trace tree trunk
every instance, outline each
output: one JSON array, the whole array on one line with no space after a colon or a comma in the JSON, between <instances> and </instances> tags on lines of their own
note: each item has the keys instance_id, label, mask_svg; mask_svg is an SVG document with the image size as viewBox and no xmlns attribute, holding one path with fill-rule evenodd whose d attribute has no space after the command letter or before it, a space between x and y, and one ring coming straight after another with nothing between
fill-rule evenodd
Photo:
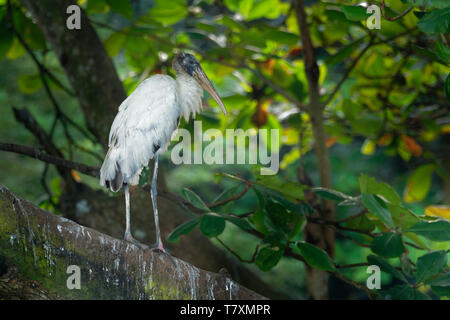
<instances>
[{"instance_id":1,"label":"tree trunk","mask_svg":"<svg viewBox=\"0 0 450 320\"><path fill-rule=\"evenodd\" d=\"M172 262L167 255L148 250L144 251L126 241L118 240L59 216L44 211L11 193L7 188L0 186L0 299L227 299L265 299L260 295L255 293L238 284L225 275L207 272L174 257ZM77 272L67 268L74 265L80 269L79 288L69 288L69 284L76 284L74 277Z\"/></svg>"},{"instance_id":2,"label":"tree trunk","mask_svg":"<svg viewBox=\"0 0 450 320\"><path fill-rule=\"evenodd\" d=\"M317 166L320 177L320 184L322 187L331 188L332 184L332 180L330 164L323 122L323 106L320 100L319 85L319 69L316 62L314 50L312 43L304 4L304 0L296 0L294 3L303 49L303 56L308 84L309 103L307 108L311 121L314 140L314 145L317 161ZM333 229L327 228L322 225L308 223L305 229L305 241L325 249L332 258L334 254L334 243L335 235ZM307 292L310 297L314 299L328 299L328 283L329 273L309 267L307 267ZM320 207L320 212L316 212L314 215L320 214L323 218L331 220L334 219L334 204L330 201L325 199Z\"/></svg>"}]
</instances>

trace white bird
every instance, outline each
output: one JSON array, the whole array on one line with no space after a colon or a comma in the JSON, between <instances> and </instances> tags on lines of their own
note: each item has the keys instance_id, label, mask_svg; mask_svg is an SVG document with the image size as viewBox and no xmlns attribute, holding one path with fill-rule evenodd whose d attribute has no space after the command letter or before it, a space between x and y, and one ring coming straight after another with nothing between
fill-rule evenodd
<instances>
[{"instance_id":1,"label":"white bird","mask_svg":"<svg viewBox=\"0 0 450 320\"><path fill-rule=\"evenodd\" d=\"M215 99L226 116L226 110L216 91L195 57L190 54L181 53L175 56L172 66L176 74L176 80L166 75L155 75L143 81L121 105L111 127L109 137L109 149L100 170L100 185L109 187L115 193L124 185L126 209L126 227L124 239L145 249L149 247L140 243L133 238L130 228L130 209L129 186L138 184L140 174L143 168L147 166L149 161L154 158L154 170L152 182L151 193L156 230L156 244L150 247L165 252L161 239L158 218L156 186L159 154L166 151L173 133L178 127L181 114L187 122L192 114L193 118L202 109L203 88Z\"/></svg>"}]
</instances>

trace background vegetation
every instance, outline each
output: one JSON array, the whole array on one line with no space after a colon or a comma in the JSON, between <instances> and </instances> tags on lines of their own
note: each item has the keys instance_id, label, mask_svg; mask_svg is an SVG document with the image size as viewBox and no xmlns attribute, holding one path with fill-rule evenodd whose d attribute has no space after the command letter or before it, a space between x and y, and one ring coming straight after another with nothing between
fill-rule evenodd
<instances>
[{"instance_id":1,"label":"background vegetation","mask_svg":"<svg viewBox=\"0 0 450 320\"><path fill-rule=\"evenodd\" d=\"M360 6L358 1L204 0L185 1L135 0L126 1L80 0L80 5L100 38L128 95L144 79L156 73L173 74L171 63L173 55L181 50L194 53L217 89L230 114L224 117L211 99L206 99L204 111L196 118L202 121L203 128L279 129L281 170L276 176L260 176L258 165L172 165L169 151L162 160L168 191L183 196L194 215L171 233L168 239L181 246L192 230L198 228L219 247L246 264L270 286L290 298L337 298L444 299L450 295L450 277L447 255L450 249L450 120L449 37L450 6L445 0L371 1ZM109 131L109 126L98 122L93 125L79 106L78 93L53 46L21 1L11 1L10 8L4 0L0 4L0 102L3 111L0 120L0 141L39 148L69 160L99 167L106 151L101 131ZM99 189L97 178L72 170L68 173L38 160L13 153L1 153L0 182L21 196L56 214L64 214L59 197L65 193L72 179L95 190ZM27 108L47 135L50 146L38 138L20 118L18 109ZM367 266L376 264L382 269L381 291L366 289ZM368 30L365 5L376 4L381 8L381 29ZM145 187L149 174L145 172L140 184ZM180 125L193 131L193 121ZM269 139L260 142L271 147Z\"/></svg>"}]
</instances>

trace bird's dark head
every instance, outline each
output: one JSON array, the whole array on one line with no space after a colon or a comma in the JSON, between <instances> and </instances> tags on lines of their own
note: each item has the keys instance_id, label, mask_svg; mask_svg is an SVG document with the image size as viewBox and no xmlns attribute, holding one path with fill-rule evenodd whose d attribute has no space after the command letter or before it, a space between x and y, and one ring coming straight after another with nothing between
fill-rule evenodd
<instances>
[{"instance_id":1,"label":"bird's dark head","mask_svg":"<svg viewBox=\"0 0 450 320\"><path fill-rule=\"evenodd\" d=\"M184 53L185 52L178 54L175 59L175 64L178 64L179 68L180 66L184 72L191 76L194 76L194 72L199 69L201 69L200 63L198 61L192 54Z\"/></svg>"},{"instance_id":2,"label":"bird's dark head","mask_svg":"<svg viewBox=\"0 0 450 320\"><path fill-rule=\"evenodd\" d=\"M173 62L173 66L174 70L178 76L185 74L194 78L199 85L211 95L221 108L225 115L227 114L225 107L222 102L219 96L214 87L202 68L198 60L191 54L182 52L176 55Z\"/></svg>"}]
</instances>

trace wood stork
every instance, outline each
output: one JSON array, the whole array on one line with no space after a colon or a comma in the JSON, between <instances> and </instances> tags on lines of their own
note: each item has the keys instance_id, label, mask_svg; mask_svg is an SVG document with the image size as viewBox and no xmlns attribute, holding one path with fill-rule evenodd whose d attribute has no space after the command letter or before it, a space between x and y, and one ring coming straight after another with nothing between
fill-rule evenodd
<instances>
[{"instance_id":1,"label":"wood stork","mask_svg":"<svg viewBox=\"0 0 450 320\"><path fill-rule=\"evenodd\" d=\"M124 239L137 245L144 249L149 248L134 239L130 229L130 206L129 185L138 185L140 173L147 164L154 157L154 171L152 180L151 193L156 231L156 243L151 248L165 252L161 239L159 227L157 204L157 194L156 187L159 155L167 150L172 135L179 125L181 115L188 121L191 113L193 117L202 109L203 88L215 99L226 116L226 109L216 91L197 60L192 54L181 53L175 56L172 66L176 74L176 80L166 75L155 75L143 81L121 105L111 127L109 137L109 148L100 171L100 185L109 187L115 193L124 185L126 210L126 227Z\"/></svg>"}]
</instances>

